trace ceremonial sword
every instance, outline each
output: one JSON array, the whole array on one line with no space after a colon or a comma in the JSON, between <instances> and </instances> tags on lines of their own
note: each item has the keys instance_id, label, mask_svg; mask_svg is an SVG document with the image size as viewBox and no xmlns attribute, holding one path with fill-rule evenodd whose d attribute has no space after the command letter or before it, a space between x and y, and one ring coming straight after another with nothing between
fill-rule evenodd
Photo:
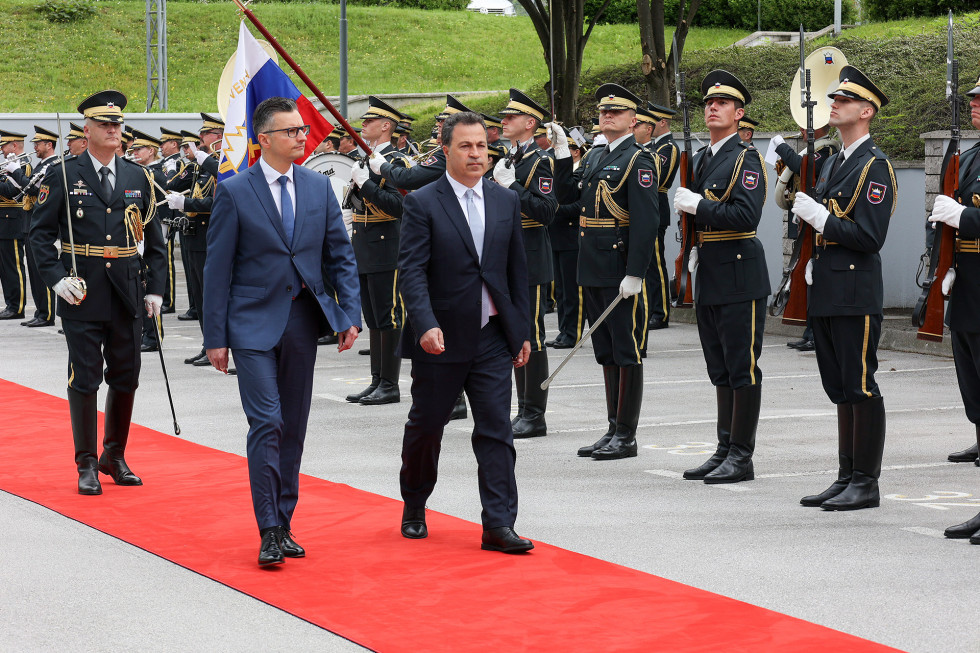
<instances>
[{"instance_id":1,"label":"ceremonial sword","mask_svg":"<svg viewBox=\"0 0 980 653\"><path fill-rule=\"evenodd\" d=\"M575 345L550 376L546 380L541 383L541 389L546 390L557 375L582 346L586 340L607 317L623 298L623 296L620 292L615 298L598 318Z\"/></svg>"}]
</instances>

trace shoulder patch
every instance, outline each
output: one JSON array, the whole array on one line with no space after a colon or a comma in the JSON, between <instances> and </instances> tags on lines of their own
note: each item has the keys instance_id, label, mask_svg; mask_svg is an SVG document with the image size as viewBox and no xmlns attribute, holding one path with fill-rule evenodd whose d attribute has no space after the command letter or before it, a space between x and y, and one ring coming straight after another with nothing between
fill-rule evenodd
<instances>
[{"instance_id":1,"label":"shoulder patch","mask_svg":"<svg viewBox=\"0 0 980 653\"><path fill-rule=\"evenodd\" d=\"M879 204L883 201L887 189L887 185L876 182L870 182L867 193L867 198L870 204Z\"/></svg>"},{"instance_id":2,"label":"shoulder patch","mask_svg":"<svg viewBox=\"0 0 980 653\"><path fill-rule=\"evenodd\" d=\"M431 166L437 163L438 159L436 155L430 155L426 160L422 162L421 166Z\"/></svg>"},{"instance_id":3,"label":"shoulder patch","mask_svg":"<svg viewBox=\"0 0 980 653\"><path fill-rule=\"evenodd\" d=\"M660 158L661 164L661 165L665 165L669 162L668 161L666 154L660 153L658 151L658 157Z\"/></svg>"},{"instance_id":4,"label":"shoulder patch","mask_svg":"<svg viewBox=\"0 0 980 653\"><path fill-rule=\"evenodd\" d=\"M48 185L41 185L39 189L38 200L38 204L42 204L45 203L49 196L50 189Z\"/></svg>"},{"instance_id":5,"label":"shoulder patch","mask_svg":"<svg viewBox=\"0 0 980 653\"><path fill-rule=\"evenodd\" d=\"M553 180L552 178L540 177L538 186L539 190L544 194L549 194L552 192Z\"/></svg>"},{"instance_id":6,"label":"shoulder patch","mask_svg":"<svg viewBox=\"0 0 980 653\"><path fill-rule=\"evenodd\" d=\"M759 173L751 170L743 170L742 179L741 183L744 188L748 190L754 190L758 185L759 177Z\"/></svg>"},{"instance_id":7,"label":"shoulder patch","mask_svg":"<svg viewBox=\"0 0 980 653\"><path fill-rule=\"evenodd\" d=\"M638 169L638 182L641 187L648 188L652 186L653 181L653 177L652 170L648 169Z\"/></svg>"}]
</instances>

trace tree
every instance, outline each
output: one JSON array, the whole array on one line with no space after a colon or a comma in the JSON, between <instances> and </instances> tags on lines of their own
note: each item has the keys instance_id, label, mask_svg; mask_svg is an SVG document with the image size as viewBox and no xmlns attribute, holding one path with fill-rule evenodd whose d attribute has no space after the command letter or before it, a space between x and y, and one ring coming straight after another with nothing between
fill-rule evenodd
<instances>
[{"instance_id":1,"label":"tree","mask_svg":"<svg viewBox=\"0 0 980 653\"><path fill-rule=\"evenodd\" d=\"M583 52L594 27L612 0L605 0L595 15L589 18L587 27L583 0L517 0L531 19L543 48L544 58L549 65L554 81L554 112L558 120L568 125L577 123L577 108ZM554 52L554 62L551 61L552 44Z\"/></svg>"},{"instance_id":2,"label":"tree","mask_svg":"<svg viewBox=\"0 0 980 653\"><path fill-rule=\"evenodd\" d=\"M642 56L641 67L648 89L648 96L651 101L669 107L670 80L674 70L674 62L680 59L689 28L701 4L701 0L680 0L675 28L676 43L678 52L674 52L672 47L668 57L666 51L664 0L637 0L637 7Z\"/></svg>"}]
</instances>

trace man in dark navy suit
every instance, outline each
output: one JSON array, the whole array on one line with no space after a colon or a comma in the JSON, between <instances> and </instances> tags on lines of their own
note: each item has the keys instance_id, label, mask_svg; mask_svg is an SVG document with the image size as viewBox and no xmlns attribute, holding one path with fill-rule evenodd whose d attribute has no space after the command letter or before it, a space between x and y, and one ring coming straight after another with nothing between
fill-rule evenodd
<instances>
[{"instance_id":1,"label":"man in dark navy suit","mask_svg":"<svg viewBox=\"0 0 980 653\"><path fill-rule=\"evenodd\" d=\"M425 503L435 487L442 434L459 393L465 388L475 420L472 444L479 466L479 487L482 506L483 549L513 553L529 551L534 545L513 531L517 513L516 460L510 416L511 396L510 369L526 364L530 352L528 279L518 194L483 178L488 162L485 124L477 114L467 111L450 114L442 127L442 145L448 169L442 177L405 198L399 260L402 294L410 318L402 333L401 356L412 360L412 406L404 432L400 488L405 503L401 531L406 538L426 538Z\"/></svg>"},{"instance_id":2,"label":"man in dark navy suit","mask_svg":"<svg viewBox=\"0 0 980 653\"><path fill-rule=\"evenodd\" d=\"M360 329L359 285L353 252L336 198L326 177L292 163L303 156L308 130L293 100L273 97L261 103L254 112L253 125L263 153L258 161L244 172L218 184L207 235L208 254L204 271L205 350L213 366L222 372L228 371L228 349L233 350L238 372L240 394L249 425L247 452L253 506L261 536L259 566L281 564L285 557L304 557L305 551L291 538L291 520L298 498L299 471L311 402L313 373L319 337L335 330L339 335L339 352L350 348Z\"/></svg>"}]
</instances>

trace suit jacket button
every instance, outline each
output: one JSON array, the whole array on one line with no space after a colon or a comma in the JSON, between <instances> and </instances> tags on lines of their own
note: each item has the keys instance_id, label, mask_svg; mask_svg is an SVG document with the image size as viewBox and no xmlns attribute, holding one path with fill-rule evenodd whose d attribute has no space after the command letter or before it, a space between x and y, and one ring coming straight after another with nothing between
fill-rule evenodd
<instances>
[{"instance_id":1,"label":"suit jacket button","mask_svg":"<svg viewBox=\"0 0 980 653\"><path fill-rule=\"evenodd\" d=\"M855 268L855 267L852 263L849 267L850 270L854 270Z\"/></svg>"},{"instance_id":2,"label":"suit jacket button","mask_svg":"<svg viewBox=\"0 0 980 653\"><path fill-rule=\"evenodd\" d=\"M355 234L357 233L357 230L353 230L352 233Z\"/></svg>"},{"instance_id":3,"label":"suit jacket button","mask_svg":"<svg viewBox=\"0 0 980 653\"><path fill-rule=\"evenodd\" d=\"M617 249L617 245L615 243L612 247L612 249Z\"/></svg>"},{"instance_id":4,"label":"suit jacket button","mask_svg":"<svg viewBox=\"0 0 980 653\"><path fill-rule=\"evenodd\" d=\"M111 214L111 208L108 208L107 206L106 211L107 214Z\"/></svg>"},{"instance_id":5,"label":"suit jacket button","mask_svg":"<svg viewBox=\"0 0 980 653\"><path fill-rule=\"evenodd\" d=\"M107 268L111 268L111 262L106 262L105 267Z\"/></svg>"},{"instance_id":6,"label":"suit jacket button","mask_svg":"<svg viewBox=\"0 0 980 653\"><path fill-rule=\"evenodd\" d=\"M112 238L111 235L106 234L106 240L109 241L111 241Z\"/></svg>"},{"instance_id":7,"label":"suit jacket button","mask_svg":"<svg viewBox=\"0 0 980 653\"><path fill-rule=\"evenodd\" d=\"M384 235L380 235L382 236L379 238L383 240L385 237Z\"/></svg>"},{"instance_id":8,"label":"suit jacket button","mask_svg":"<svg viewBox=\"0 0 980 653\"><path fill-rule=\"evenodd\" d=\"M715 188L717 185L718 184L712 184L712 188Z\"/></svg>"},{"instance_id":9,"label":"suit jacket button","mask_svg":"<svg viewBox=\"0 0 980 653\"><path fill-rule=\"evenodd\" d=\"M290 285L289 287L288 285L286 289L288 293L292 291L292 286Z\"/></svg>"},{"instance_id":10,"label":"suit jacket button","mask_svg":"<svg viewBox=\"0 0 980 653\"><path fill-rule=\"evenodd\" d=\"M585 233L584 235L584 231L582 231L581 233L580 231L580 236L583 237L584 237Z\"/></svg>"}]
</instances>

